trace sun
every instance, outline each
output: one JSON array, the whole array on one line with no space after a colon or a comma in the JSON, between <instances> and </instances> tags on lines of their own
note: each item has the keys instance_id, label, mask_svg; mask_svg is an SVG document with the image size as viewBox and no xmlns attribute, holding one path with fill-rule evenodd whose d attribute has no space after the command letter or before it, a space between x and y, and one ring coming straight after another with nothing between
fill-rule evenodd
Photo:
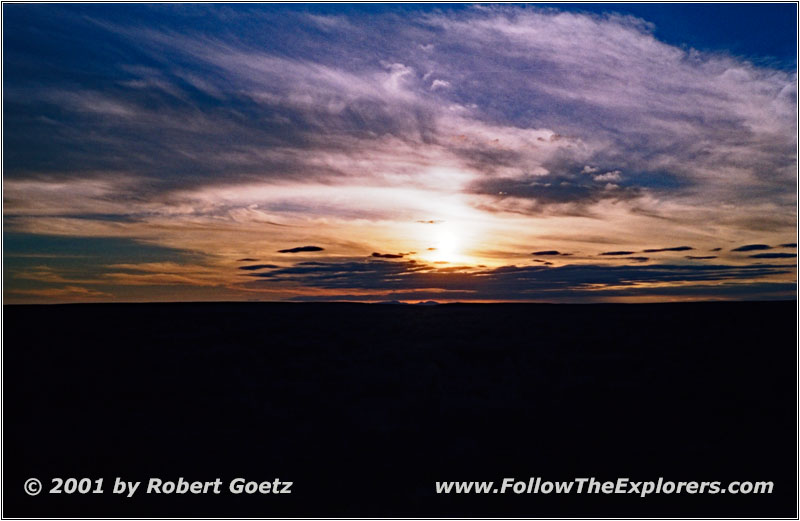
<instances>
[{"instance_id":1,"label":"sun","mask_svg":"<svg viewBox=\"0 0 800 521\"><path fill-rule=\"evenodd\" d=\"M432 244L426 253L425 258L432 262L445 262L449 263L464 262L464 258L461 250L462 244L461 235L453 224L447 223L443 223L432 226L433 230L429 239Z\"/></svg>"}]
</instances>

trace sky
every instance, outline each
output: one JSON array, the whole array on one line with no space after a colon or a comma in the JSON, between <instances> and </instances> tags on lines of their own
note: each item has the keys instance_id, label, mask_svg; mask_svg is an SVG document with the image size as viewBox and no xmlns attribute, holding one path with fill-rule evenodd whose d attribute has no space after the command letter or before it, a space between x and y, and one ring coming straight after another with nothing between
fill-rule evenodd
<instances>
[{"instance_id":1,"label":"sky","mask_svg":"<svg viewBox=\"0 0 800 521\"><path fill-rule=\"evenodd\" d=\"M796 293L797 183L797 4L774 4L117 4L3 4L3 297L5 303L192 301L619 302L792 299Z\"/></svg>"}]
</instances>

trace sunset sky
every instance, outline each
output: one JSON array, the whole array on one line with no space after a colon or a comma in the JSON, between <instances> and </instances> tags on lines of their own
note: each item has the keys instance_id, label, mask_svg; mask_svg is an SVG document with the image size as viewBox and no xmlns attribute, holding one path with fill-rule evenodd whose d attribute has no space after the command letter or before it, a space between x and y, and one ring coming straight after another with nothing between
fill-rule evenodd
<instances>
[{"instance_id":1,"label":"sunset sky","mask_svg":"<svg viewBox=\"0 0 800 521\"><path fill-rule=\"evenodd\" d=\"M796 4L361 5L145 4L3 5L3 269L5 303L262 300L635 302L685 300L794 298L796 285L797 129Z\"/></svg>"}]
</instances>

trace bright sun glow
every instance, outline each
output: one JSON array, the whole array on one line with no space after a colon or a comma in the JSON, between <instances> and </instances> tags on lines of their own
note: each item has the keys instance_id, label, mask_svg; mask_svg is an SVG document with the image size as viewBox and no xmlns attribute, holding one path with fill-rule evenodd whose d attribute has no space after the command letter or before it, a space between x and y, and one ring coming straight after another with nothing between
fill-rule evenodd
<instances>
[{"instance_id":1,"label":"bright sun glow","mask_svg":"<svg viewBox=\"0 0 800 521\"><path fill-rule=\"evenodd\" d=\"M457 227L450 223L443 223L431 226L432 230L431 239L433 249L428 251L424 258L432 262L463 263L465 259L462 253L463 241L463 234L459 233Z\"/></svg>"}]
</instances>

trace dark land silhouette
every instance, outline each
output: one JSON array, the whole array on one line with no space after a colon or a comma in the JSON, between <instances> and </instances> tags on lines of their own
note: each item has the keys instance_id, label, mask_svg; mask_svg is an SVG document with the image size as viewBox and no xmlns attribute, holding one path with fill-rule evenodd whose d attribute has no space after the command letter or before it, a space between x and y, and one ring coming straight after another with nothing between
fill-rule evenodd
<instances>
[{"instance_id":1,"label":"dark land silhouette","mask_svg":"<svg viewBox=\"0 0 800 521\"><path fill-rule=\"evenodd\" d=\"M611 305L549 305L515 304L412 306L400 305L232 303L4 306L4 517L180 516L269 517L502 516L716 516L796 516L796 302L792 302ZM772 495L514 495L435 495L435 480L488 481L535 476L552 481L578 478L692 481L774 481ZM149 478L201 480L293 480L292 495L145 495L142 489L131 499L109 493L115 477L145 481ZM51 477L105 478L105 495L24 495L23 482L32 476L41 479L47 490Z\"/></svg>"}]
</instances>

